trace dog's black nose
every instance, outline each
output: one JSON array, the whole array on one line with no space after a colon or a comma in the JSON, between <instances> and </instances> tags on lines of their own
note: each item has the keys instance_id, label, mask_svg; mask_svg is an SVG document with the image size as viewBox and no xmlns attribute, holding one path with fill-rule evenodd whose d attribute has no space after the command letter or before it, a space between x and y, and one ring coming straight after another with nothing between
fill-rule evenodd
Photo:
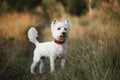
<instances>
[{"instance_id":1,"label":"dog's black nose","mask_svg":"<svg viewBox=\"0 0 120 80\"><path fill-rule=\"evenodd\" d=\"M62 35L65 35L67 33L63 32L62 31Z\"/></svg>"}]
</instances>

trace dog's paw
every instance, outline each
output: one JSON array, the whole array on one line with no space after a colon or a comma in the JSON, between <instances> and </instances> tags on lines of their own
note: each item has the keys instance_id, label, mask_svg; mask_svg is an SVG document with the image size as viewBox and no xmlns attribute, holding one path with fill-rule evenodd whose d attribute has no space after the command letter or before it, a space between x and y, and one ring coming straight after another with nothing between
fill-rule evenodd
<instances>
[{"instance_id":1,"label":"dog's paw","mask_svg":"<svg viewBox=\"0 0 120 80\"><path fill-rule=\"evenodd\" d=\"M43 74L44 72L43 71L39 71L39 74Z\"/></svg>"},{"instance_id":2,"label":"dog's paw","mask_svg":"<svg viewBox=\"0 0 120 80\"><path fill-rule=\"evenodd\" d=\"M32 73L30 74L36 75L36 73Z\"/></svg>"},{"instance_id":3,"label":"dog's paw","mask_svg":"<svg viewBox=\"0 0 120 80\"><path fill-rule=\"evenodd\" d=\"M36 73L31 71L31 74L36 75Z\"/></svg>"},{"instance_id":4,"label":"dog's paw","mask_svg":"<svg viewBox=\"0 0 120 80\"><path fill-rule=\"evenodd\" d=\"M50 70L51 73L55 72L54 68L53 70Z\"/></svg>"}]
</instances>

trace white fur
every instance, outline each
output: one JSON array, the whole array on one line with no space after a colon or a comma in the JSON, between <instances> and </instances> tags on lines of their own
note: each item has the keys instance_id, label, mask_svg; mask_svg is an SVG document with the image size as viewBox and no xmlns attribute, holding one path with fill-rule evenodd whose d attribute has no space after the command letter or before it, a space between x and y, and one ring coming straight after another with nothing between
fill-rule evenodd
<instances>
[{"instance_id":1,"label":"white fur","mask_svg":"<svg viewBox=\"0 0 120 80\"><path fill-rule=\"evenodd\" d=\"M43 57L48 57L50 60L50 70L51 72L55 71L55 67L53 66L55 66L54 62L57 57L61 57L61 67L64 67L65 63L65 60L67 49L66 37L65 40L64 38L62 39L59 37L63 35L62 33L64 32L66 35L67 37L69 33L70 24L69 26L69 21L67 20L63 21L65 22L56 21L58 20L53 20L51 24L51 31L54 38L59 41L63 41L63 40L66 42L62 44L56 44L54 41L54 40L50 42L39 43L37 39L35 38L38 37L38 33L36 29L33 27L29 29L28 33L28 37L29 41L35 44L36 46L35 50L34 48L34 53L33 62L31 66L31 69L30 70L32 74L36 74L35 73L34 71L35 67L40 60L39 73L43 73L43 68L44 64L42 59L40 58ZM57 29L60 28L60 30ZM67 30L64 29L66 28Z\"/></svg>"}]
</instances>

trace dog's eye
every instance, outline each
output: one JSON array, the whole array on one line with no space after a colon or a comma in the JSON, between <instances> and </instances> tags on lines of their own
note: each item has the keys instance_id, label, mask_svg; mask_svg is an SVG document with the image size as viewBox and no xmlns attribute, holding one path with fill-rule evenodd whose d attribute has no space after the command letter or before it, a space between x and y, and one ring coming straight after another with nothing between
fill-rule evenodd
<instances>
[{"instance_id":1,"label":"dog's eye","mask_svg":"<svg viewBox=\"0 0 120 80\"><path fill-rule=\"evenodd\" d=\"M68 28L64 28L65 32L67 29Z\"/></svg>"},{"instance_id":2,"label":"dog's eye","mask_svg":"<svg viewBox=\"0 0 120 80\"><path fill-rule=\"evenodd\" d=\"M58 28L59 31L61 28Z\"/></svg>"}]
</instances>

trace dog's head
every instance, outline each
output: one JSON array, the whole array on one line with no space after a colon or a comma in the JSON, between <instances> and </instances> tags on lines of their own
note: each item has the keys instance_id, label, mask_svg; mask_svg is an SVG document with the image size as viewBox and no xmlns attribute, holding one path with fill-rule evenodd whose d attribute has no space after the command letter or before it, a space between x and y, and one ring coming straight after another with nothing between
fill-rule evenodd
<instances>
[{"instance_id":1,"label":"dog's head","mask_svg":"<svg viewBox=\"0 0 120 80\"><path fill-rule=\"evenodd\" d=\"M67 39L70 29L70 25L68 20L66 20L62 22L55 19L54 19L51 24L51 29L53 37L57 40L61 41L65 41Z\"/></svg>"}]
</instances>

